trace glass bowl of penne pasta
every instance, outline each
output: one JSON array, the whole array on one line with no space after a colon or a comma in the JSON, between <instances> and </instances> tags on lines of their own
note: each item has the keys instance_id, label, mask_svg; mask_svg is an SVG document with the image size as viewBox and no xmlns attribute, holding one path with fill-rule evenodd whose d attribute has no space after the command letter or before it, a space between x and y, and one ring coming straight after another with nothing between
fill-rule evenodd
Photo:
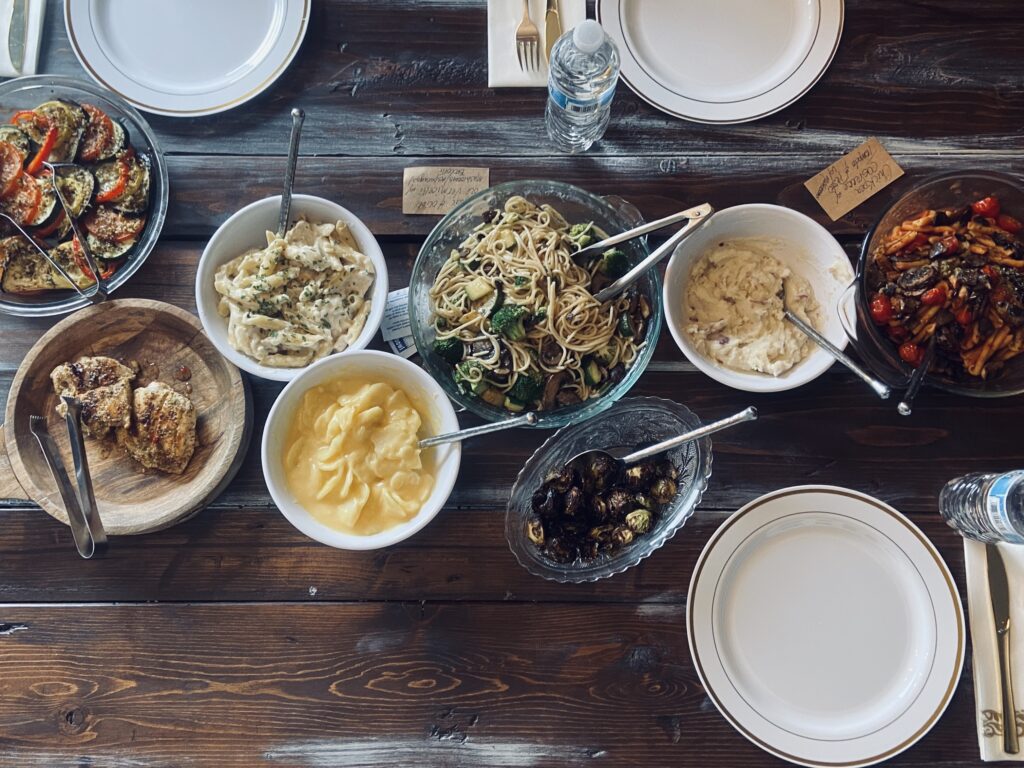
<instances>
[{"instance_id":1,"label":"glass bowl of penne pasta","mask_svg":"<svg viewBox=\"0 0 1024 768\"><path fill-rule=\"evenodd\" d=\"M950 392L977 397L1000 397L1024 393L1024 225L1024 180L996 172L960 172L927 178L899 197L883 213L864 239L855 282L851 287L855 312L847 313L846 328L856 349L880 377L895 387L904 386L915 369L924 361L928 348L934 344L934 357L925 382Z\"/></svg>"}]
</instances>

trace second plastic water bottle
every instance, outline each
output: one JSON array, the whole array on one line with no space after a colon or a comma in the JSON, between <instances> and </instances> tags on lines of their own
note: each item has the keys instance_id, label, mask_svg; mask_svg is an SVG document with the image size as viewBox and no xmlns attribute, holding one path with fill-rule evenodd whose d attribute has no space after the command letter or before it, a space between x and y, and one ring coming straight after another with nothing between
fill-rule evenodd
<instances>
[{"instance_id":1,"label":"second plastic water bottle","mask_svg":"<svg viewBox=\"0 0 1024 768\"><path fill-rule=\"evenodd\" d=\"M610 107L619 73L619 55L615 45L596 21L586 20L558 39L551 52L549 67L549 97L546 110L546 125L549 136L559 150L570 153L584 152L605 133L610 117Z\"/></svg>"}]
</instances>

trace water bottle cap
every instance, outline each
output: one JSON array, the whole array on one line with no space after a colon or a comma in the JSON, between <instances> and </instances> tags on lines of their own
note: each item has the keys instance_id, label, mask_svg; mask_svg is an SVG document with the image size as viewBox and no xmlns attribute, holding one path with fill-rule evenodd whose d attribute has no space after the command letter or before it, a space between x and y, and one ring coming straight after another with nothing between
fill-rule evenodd
<instances>
[{"instance_id":1,"label":"water bottle cap","mask_svg":"<svg viewBox=\"0 0 1024 768\"><path fill-rule=\"evenodd\" d=\"M602 27L597 21L588 19L582 22L573 29L573 40L574 44L577 48L585 53L593 53L597 51L605 41L605 34Z\"/></svg>"}]
</instances>

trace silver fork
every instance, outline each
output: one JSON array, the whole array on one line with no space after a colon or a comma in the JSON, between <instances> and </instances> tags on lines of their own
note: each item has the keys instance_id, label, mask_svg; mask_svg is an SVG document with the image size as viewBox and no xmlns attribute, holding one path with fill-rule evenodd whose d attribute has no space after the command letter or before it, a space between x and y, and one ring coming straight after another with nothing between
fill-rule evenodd
<instances>
[{"instance_id":1,"label":"silver fork","mask_svg":"<svg viewBox=\"0 0 1024 768\"><path fill-rule=\"evenodd\" d=\"M518 59L522 70L530 71L539 69L540 61L539 57L540 45L540 35L538 27L533 23L529 13L529 0L523 0L523 18L518 27L515 35Z\"/></svg>"}]
</instances>

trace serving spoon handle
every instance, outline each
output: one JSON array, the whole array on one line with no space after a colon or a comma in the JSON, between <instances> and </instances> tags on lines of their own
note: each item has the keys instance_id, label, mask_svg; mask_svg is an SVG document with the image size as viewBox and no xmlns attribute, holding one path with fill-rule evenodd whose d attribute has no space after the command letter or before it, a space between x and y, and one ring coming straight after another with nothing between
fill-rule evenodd
<instances>
[{"instance_id":1,"label":"serving spoon handle","mask_svg":"<svg viewBox=\"0 0 1024 768\"><path fill-rule=\"evenodd\" d=\"M708 424L651 446L634 452L622 457L621 461L627 465L650 457L692 441L729 428L738 424L756 419L758 415L757 409L751 406L736 414Z\"/></svg>"},{"instance_id":2,"label":"serving spoon handle","mask_svg":"<svg viewBox=\"0 0 1024 768\"><path fill-rule=\"evenodd\" d=\"M437 445L460 441L473 437L523 425L533 425L537 423L538 418L535 412L528 413L509 419L434 436L419 441L417 446L421 449Z\"/></svg>"},{"instance_id":3,"label":"serving spoon handle","mask_svg":"<svg viewBox=\"0 0 1024 768\"><path fill-rule=\"evenodd\" d=\"M278 237L283 237L288 227L296 167L302 126L304 121L304 110L294 107L291 111L292 122L284 185L281 200L277 233Z\"/></svg>"}]
</instances>

